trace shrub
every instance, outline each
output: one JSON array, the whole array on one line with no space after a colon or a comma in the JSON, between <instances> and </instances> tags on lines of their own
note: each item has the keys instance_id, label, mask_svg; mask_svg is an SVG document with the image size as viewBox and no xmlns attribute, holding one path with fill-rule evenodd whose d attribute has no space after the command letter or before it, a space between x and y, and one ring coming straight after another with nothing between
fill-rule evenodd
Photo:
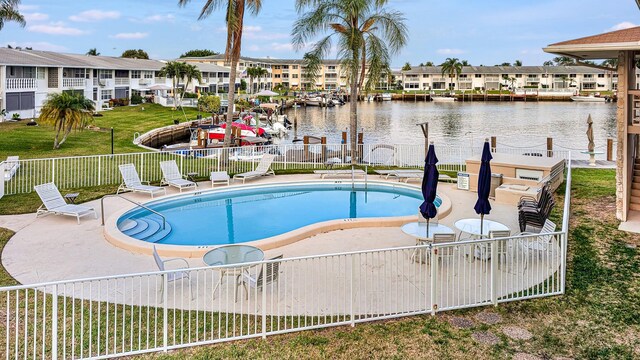
<instances>
[{"instance_id":1,"label":"shrub","mask_svg":"<svg viewBox=\"0 0 640 360\"><path fill-rule=\"evenodd\" d=\"M198 101L198 106L200 110L209 113L218 113L220 109L221 104L221 100L218 96L210 95L205 95L200 97Z\"/></svg>"},{"instance_id":2,"label":"shrub","mask_svg":"<svg viewBox=\"0 0 640 360\"><path fill-rule=\"evenodd\" d=\"M143 101L143 99L141 95L137 94L132 94L131 99L131 104L138 105L136 104L141 104Z\"/></svg>"}]
</instances>

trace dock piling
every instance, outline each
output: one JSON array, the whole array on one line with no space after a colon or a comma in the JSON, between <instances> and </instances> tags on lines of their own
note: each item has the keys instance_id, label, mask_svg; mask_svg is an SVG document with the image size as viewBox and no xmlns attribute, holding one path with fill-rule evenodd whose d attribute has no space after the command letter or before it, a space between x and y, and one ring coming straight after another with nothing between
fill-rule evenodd
<instances>
[{"instance_id":1,"label":"dock piling","mask_svg":"<svg viewBox=\"0 0 640 360\"><path fill-rule=\"evenodd\" d=\"M547 157L552 157L553 155L553 140L550 136L549 138L548 136L546 144L547 146Z\"/></svg>"},{"instance_id":2,"label":"dock piling","mask_svg":"<svg viewBox=\"0 0 640 360\"><path fill-rule=\"evenodd\" d=\"M613 161L613 140L612 138L608 138L607 141L607 149L606 151L607 161Z\"/></svg>"}]
</instances>

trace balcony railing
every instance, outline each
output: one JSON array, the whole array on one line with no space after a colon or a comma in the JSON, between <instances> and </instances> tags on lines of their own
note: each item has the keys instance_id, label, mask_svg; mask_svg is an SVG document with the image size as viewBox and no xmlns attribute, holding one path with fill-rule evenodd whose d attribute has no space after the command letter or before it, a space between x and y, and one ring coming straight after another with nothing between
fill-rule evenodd
<instances>
[{"instance_id":1,"label":"balcony railing","mask_svg":"<svg viewBox=\"0 0 640 360\"><path fill-rule=\"evenodd\" d=\"M86 82L85 83L85 79L81 78L63 78L63 82L62 83L63 87L84 87Z\"/></svg>"},{"instance_id":2,"label":"balcony railing","mask_svg":"<svg viewBox=\"0 0 640 360\"><path fill-rule=\"evenodd\" d=\"M155 83L158 84L162 84L166 83L166 78L164 77L156 77L155 79Z\"/></svg>"},{"instance_id":3,"label":"balcony railing","mask_svg":"<svg viewBox=\"0 0 640 360\"><path fill-rule=\"evenodd\" d=\"M149 85L151 84L153 80L152 79L144 78L142 79L140 79L138 83L140 84L138 85Z\"/></svg>"},{"instance_id":4,"label":"balcony railing","mask_svg":"<svg viewBox=\"0 0 640 360\"><path fill-rule=\"evenodd\" d=\"M115 85L129 85L130 83L130 79L128 78L117 78L116 76L115 81Z\"/></svg>"},{"instance_id":5,"label":"balcony railing","mask_svg":"<svg viewBox=\"0 0 640 360\"><path fill-rule=\"evenodd\" d=\"M37 88L37 80L34 78L7 78L6 81L6 88L9 89L33 89Z\"/></svg>"}]
</instances>

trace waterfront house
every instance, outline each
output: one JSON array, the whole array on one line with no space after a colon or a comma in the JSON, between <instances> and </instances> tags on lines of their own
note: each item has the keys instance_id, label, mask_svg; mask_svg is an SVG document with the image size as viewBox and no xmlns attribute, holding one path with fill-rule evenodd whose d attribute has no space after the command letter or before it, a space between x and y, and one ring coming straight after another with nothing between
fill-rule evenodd
<instances>
[{"instance_id":1,"label":"waterfront house","mask_svg":"<svg viewBox=\"0 0 640 360\"><path fill-rule=\"evenodd\" d=\"M544 51L581 60L602 59L617 59L617 71L618 75L617 90L617 131L616 212L618 219L622 221L620 228L629 231L640 232L640 169L640 128L640 90L638 90L640 72L637 67L637 59L640 54L640 26L628 29L621 30L550 44Z\"/></svg>"}]
</instances>

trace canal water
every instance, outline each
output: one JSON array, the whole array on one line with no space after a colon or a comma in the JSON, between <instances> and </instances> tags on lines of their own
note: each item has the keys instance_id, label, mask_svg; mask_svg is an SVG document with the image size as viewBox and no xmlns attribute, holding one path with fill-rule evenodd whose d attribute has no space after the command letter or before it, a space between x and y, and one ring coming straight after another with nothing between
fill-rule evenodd
<instances>
[{"instance_id":1,"label":"canal water","mask_svg":"<svg viewBox=\"0 0 640 360\"><path fill-rule=\"evenodd\" d=\"M606 138L615 138L615 117L616 105L609 103L539 102L464 102L447 103L392 101L388 102L371 103L363 102L359 103L359 127L364 133L364 143L405 144L424 144L423 135L417 123L428 122L430 139L437 144L444 144L468 146L480 146L484 138L496 135L498 146L515 147L545 148L547 137L552 137L555 150L572 150L575 158L585 158L578 152L587 148L587 118L591 114L594 124L595 150L606 151ZM326 135L328 143L341 143L341 134L349 125L349 104L332 108L304 107L287 110L287 115L291 121L297 114L298 122L298 137L309 135L321 137ZM292 132L281 142L290 143L294 137ZM603 154L597 157L603 159Z\"/></svg>"}]
</instances>

